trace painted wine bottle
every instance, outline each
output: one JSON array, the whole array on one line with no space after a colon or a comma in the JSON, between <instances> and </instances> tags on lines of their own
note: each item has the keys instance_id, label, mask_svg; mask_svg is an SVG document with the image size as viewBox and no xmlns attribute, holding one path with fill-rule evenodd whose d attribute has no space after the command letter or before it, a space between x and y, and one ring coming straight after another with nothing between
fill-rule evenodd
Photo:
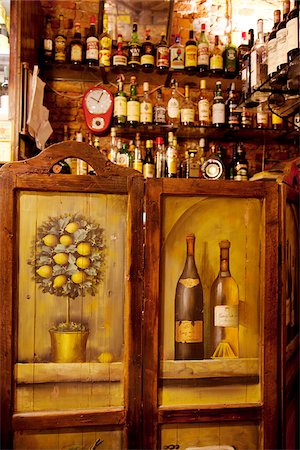
<instances>
[{"instance_id":1,"label":"painted wine bottle","mask_svg":"<svg viewBox=\"0 0 300 450\"><path fill-rule=\"evenodd\" d=\"M194 254L195 244L195 234L188 234L186 238L187 251L185 265L177 283L175 299L175 359L180 360L196 360L204 358L203 320L203 290L199 274L195 262Z\"/></svg>"}]
</instances>

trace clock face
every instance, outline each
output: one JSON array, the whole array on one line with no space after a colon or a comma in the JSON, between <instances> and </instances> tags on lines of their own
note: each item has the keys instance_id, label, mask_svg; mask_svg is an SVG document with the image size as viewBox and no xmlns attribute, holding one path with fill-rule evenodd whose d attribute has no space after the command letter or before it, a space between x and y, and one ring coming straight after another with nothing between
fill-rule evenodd
<instances>
[{"instance_id":1,"label":"clock face","mask_svg":"<svg viewBox=\"0 0 300 450\"><path fill-rule=\"evenodd\" d=\"M85 101L87 109L91 114L104 114L108 111L111 106L112 102L112 98L111 97L107 91L100 88L96 88L89 91L85 98Z\"/></svg>"}]
</instances>

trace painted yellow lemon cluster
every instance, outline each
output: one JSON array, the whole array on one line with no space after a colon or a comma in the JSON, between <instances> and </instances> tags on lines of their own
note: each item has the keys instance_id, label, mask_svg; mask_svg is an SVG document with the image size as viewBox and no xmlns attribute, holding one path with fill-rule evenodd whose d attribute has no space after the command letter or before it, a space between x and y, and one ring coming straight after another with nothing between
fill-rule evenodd
<instances>
[{"instance_id":1,"label":"painted yellow lemon cluster","mask_svg":"<svg viewBox=\"0 0 300 450\"><path fill-rule=\"evenodd\" d=\"M96 287L103 278L104 250L103 234L104 230L97 224L90 222L82 215L70 215L66 214L59 217L51 217L38 227L36 237L32 250L33 258L27 262L33 266L33 273L36 281L44 292L48 292L57 296L66 296L70 298L75 298L79 296L84 296L88 291L91 295L95 295Z\"/></svg>"}]
</instances>

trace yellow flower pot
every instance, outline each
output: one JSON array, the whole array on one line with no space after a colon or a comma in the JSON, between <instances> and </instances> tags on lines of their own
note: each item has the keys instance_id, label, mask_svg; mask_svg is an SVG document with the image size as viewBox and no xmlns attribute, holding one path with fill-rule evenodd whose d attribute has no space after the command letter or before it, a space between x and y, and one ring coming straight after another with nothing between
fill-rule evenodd
<instances>
[{"instance_id":1,"label":"yellow flower pot","mask_svg":"<svg viewBox=\"0 0 300 450\"><path fill-rule=\"evenodd\" d=\"M52 362L59 363L63 363L86 362L86 345L89 333L89 330L81 331L59 331L50 329L49 331L51 338L51 358Z\"/></svg>"}]
</instances>

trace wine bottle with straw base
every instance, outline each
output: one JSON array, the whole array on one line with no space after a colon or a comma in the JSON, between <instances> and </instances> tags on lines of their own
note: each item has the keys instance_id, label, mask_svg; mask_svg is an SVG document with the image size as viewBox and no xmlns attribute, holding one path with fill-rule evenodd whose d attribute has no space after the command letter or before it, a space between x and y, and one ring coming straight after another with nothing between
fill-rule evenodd
<instances>
[{"instance_id":1,"label":"wine bottle with straw base","mask_svg":"<svg viewBox=\"0 0 300 450\"><path fill-rule=\"evenodd\" d=\"M190 234L186 236L187 251L185 264L181 275L177 283L175 299L175 360L198 360L204 358L203 321L203 293L201 281L197 269L194 258L195 238L194 234Z\"/></svg>"}]
</instances>

